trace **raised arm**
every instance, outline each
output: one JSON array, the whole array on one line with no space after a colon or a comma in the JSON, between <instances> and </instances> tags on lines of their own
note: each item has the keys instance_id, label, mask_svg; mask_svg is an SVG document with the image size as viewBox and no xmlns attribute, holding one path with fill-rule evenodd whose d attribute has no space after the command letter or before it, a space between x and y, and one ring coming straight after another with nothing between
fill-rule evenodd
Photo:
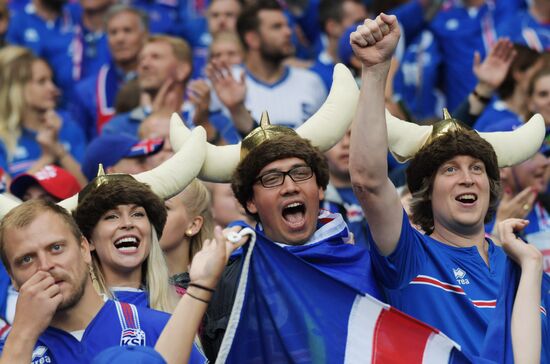
<instances>
[{"instance_id":1,"label":"raised arm","mask_svg":"<svg viewBox=\"0 0 550 364\"><path fill-rule=\"evenodd\" d=\"M156 343L155 348L163 357L168 364L183 364L189 361L193 345L194 339L215 287L216 287L231 253L246 242L247 238L243 238L239 243L233 244L226 239L226 234L232 231L238 231L241 227L236 227L222 231L218 225L215 230L215 239L205 240L202 249L194 256L189 273L190 277L190 283L187 292L180 300ZM175 345L174 339L178 339Z\"/></svg>"},{"instance_id":2,"label":"raised arm","mask_svg":"<svg viewBox=\"0 0 550 364\"><path fill-rule=\"evenodd\" d=\"M502 242L502 246L508 256L521 266L521 276L515 299L512 313L511 330L514 361L518 363L540 363L541 347L542 343L541 332L541 315L540 311L542 270L542 254L535 246L528 244L517 238L514 232L521 230L528 224L528 220L516 219L508 219L498 224L499 236Z\"/></svg>"},{"instance_id":3,"label":"raised arm","mask_svg":"<svg viewBox=\"0 0 550 364\"><path fill-rule=\"evenodd\" d=\"M385 103L384 92L392 55L397 45L400 33L396 17L381 14L374 20L368 19L351 34L350 41L356 56L362 63L362 84L360 96L351 134L350 171L353 189L361 204L376 244L383 255L390 255L395 249L401 232L402 208L396 189L388 177L387 155L388 147L385 113Z\"/></svg>"}]
</instances>

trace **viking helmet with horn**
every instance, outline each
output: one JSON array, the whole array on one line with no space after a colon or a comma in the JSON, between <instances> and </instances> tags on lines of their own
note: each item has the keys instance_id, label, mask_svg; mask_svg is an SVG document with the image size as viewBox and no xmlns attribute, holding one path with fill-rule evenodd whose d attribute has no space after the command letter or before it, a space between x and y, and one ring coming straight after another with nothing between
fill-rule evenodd
<instances>
[{"instance_id":1,"label":"viking helmet with horn","mask_svg":"<svg viewBox=\"0 0 550 364\"><path fill-rule=\"evenodd\" d=\"M219 182L226 182L230 181L233 173L242 158L250 152L252 146L264 137L269 139L277 135L287 135L292 132L297 136L310 140L312 144L323 152L329 149L341 139L348 129L352 122L359 94L357 85L350 71L343 64L337 64L334 69L332 86L329 94L324 103L315 114L294 131L280 126L273 126L267 127L265 115L263 125L251 132L247 137L248 141L241 144L237 144L222 146L207 145L207 149L205 162L199 174L199 178L210 181ZM177 125L180 131L171 135L171 143L175 151L181 146L189 136L189 131L185 126L178 114L173 114L171 123Z\"/></svg>"},{"instance_id":2,"label":"viking helmet with horn","mask_svg":"<svg viewBox=\"0 0 550 364\"><path fill-rule=\"evenodd\" d=\"M131 179L149 186L154 193L163 200L168 199L181 191L196 177L200 170L204 161L206 154L206 131L201 127L197 127L191 133L189 138L177 153L157 167L149 171L133 175L126 175L120 174L110 175L106 175L100 171L99 175L84 188L82 192L58 203L61 206L69 211L73 211L77 206L79 201L105 183L116 183L117 180L124 180ZM0 216L1 218L20 203L4 195L0 195Z\"/></svg>"}]
</instances>

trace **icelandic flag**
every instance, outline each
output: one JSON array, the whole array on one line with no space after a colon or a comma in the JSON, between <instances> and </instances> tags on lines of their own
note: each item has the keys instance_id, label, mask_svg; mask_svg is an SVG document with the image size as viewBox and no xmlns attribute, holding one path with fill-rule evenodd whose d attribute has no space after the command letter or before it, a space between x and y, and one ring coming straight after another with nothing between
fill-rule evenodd
<instances>
[{"instance_id":1,"label":"icelandic flag","mask_svg":"<svg viewBox=\"0 0 550 364\"><path fill-rule=\"evenodd\" d=\"M230 319L216 363L413 363L465 363L470 361L460 352L460 346L435 329L379 301L344 279L336 279L328 270L317 268L314 257L307 261L270 241L259 231L256 235L256 242L252 241L245 247L243 267Z\"/></svg>"}]
</instances>

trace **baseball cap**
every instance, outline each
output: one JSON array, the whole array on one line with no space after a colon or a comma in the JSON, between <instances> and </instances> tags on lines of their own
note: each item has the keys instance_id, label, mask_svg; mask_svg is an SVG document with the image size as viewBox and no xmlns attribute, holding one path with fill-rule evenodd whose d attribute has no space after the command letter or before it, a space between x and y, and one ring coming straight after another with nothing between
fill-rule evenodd
<instances>
[{"instance_id":1,"label":"baseball cap","mask_svg":"<svg viewBox=\"0 0 550 364\"><path fill-rule=\"evenodd\" d=\"M30 186L36 184L40 185L47 193L60 200L63 200L72 196L80 191L80 186L76 178L71 173L60 167L53 165L47 165L33 174L26 173L18 176L13 180L10 186L10 192L17 197L22 199L25 193Z\"/></svg>"},{"instance_id":2,"label":"baseball cap","mask_svg":"<svg viewBox=\"0 0 550 364\"><path fill-rule=\"evenodd\" d=\"M151 347L143 346L116 346L105 349L101 352L92 360L92 364L102 364L123 363L146 364L166 364L166 362L160 354Z\"/></svg>"},{"instance_id":3,"label":"baseball cap","mask_svg":"<svg viewBox=\"0 0 550 364\"><path fill-rule=\"evenodd\" d=\"M164 142L162 138L145 139L141 141L136 138L124 134L110 135L102 135L93 140L87 147L83 162L81 166L82 171L88 180L92 180L97 174L99 163L103 164L104 169L110 167L116 164L123 158L134 158L152 155L158 152L162 149Z\"/></svg>"}]
</instances>

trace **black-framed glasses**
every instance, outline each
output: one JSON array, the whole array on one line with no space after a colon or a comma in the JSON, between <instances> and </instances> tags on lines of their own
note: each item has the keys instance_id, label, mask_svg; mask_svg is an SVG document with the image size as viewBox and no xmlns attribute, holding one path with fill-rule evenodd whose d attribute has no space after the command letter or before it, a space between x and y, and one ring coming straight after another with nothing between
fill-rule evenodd
<instances>
[{"instance_id":1,"label":"black-framed glasses","mask_svg":"<svg viewBox=\"0 0 550 364\"><path fill-rule=\"evenodd\" d=\"M263 187L267 188L271 188L279 186L283 184L284 180L287 175L295 182L299 182L304 181L310 179L313 175L313 171L311 167L306 165L302 165L293 168L286 172L278 171L271 171L264 174L256 178L255 182L259 181Z\"/></svg>"}]
</instances>

